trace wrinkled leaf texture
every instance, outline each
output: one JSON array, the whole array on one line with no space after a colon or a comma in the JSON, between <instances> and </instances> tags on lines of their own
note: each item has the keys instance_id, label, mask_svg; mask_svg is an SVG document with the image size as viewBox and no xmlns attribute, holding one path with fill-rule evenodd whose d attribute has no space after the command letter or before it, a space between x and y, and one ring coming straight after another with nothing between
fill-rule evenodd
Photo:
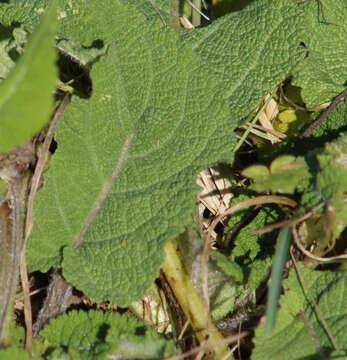
<instances>
[{"instance_id":1,"label":"wrinkled leaf texture","mask_svg":"<svg viewBox=\"0 0 347 360\"><path fill-rule=\"evenodd\" d=\"M150 328L146 328L144 324L129 316L110 312L96 311L83 312L74 310L57 318L52 320L40 333L46 344L51 349L55 349L57 356L54 358L60 358L68 355L73 359L86 359L127 358L161 359L168 356L173 355L175 348L173 341L167 340Z\"/></svg>"},{"instance_id":2,"label":"wrinkled leaf texture","mask_svg":"<svg viewBox=\"0 0 347 360\"><path fill-rule=\"evenodd\" d=\"M302 87L302 96L308 108L311 108L325 102L330 101L346 88L347 84L347 5L346 0L334 0L314 1L306 1L298 2L298 5L304 9L304 18L301 23L301 39L307 50L307 55L302 63L295 71L293 84Z\"/></svg>"},{"instance_id":3,"label":"wrinkled leaf texture","mask_svg":"<svg viewBox=\"0 0 347 360\"><path fill-rule=\"evenodd\" d=\"M52 266L62 266L65 278L95 301L110 300L124 306L143 295L157 275L163 260L163 247L166 241L184 230L184 225L191 220L194 209L194 195L197 190L193 180L201 168L218 160L232 161L232 149L234 142L233 125L227 106L220 95L218 82L202 68L198 58L177 41L175 34L159 22L149 23L133 8L116 1L81 1L61 2L59 36L68 37L86 47L101 39L109 50L92 68L93 93L90 100L73 99L58 126L55 137L58 147L45 177L43 189L38 192L35 207L35 226L27 248L30 270L46 271ZM73 246L118 163L126 141L132 136L133 140L125 154L126 159L119 174L88 233L78 255ZM46 2L40 1L35 4L44 8Z\"/></svg>"},{"instance_id":4,"label":"wrinkled leaf texture","mask_svg":"<svg viewBox=\"0 0 347 360\"><path fill-rule=\"evenodd\" d=\"M256 2L240 12L225 16L208 27L189 33L184 40L201 58L204 66L185 48L177 43L173 34L160 21L147 23L135 10L116 1L111 3L76 1L61 1L60 18L60 35L86 47L91 46L94 40L101 40L109 47L107 56L101 58L92 68L93 95L90 101L74 99L57 130L58 151L45 178L45 186L38 196L35 213L36 224L29 248L30 269L48 270L51 265L59 266L64 251L64 275L77 287L96 300L110 299L124 305L143 294L157 273L162 260L162 246L168 238L177 234L189 220L194 206L194 176L200 168L212 162L224 160L232 162L233 127L243 120L273 86L291 74L304 57L306 50L300 43L302 34L298 29L306 11L313 11L294 2L264 0ZM102 189L118 162L123 144L130 133L135 136L123 169L89 232L78 257L72 246ZM34 4L16 5L10 4L2 17L2 22L14 17L30 25L36 23L38 10L46 7L47 1L40 0ZM231 117L224 104L222 98L228 99L231 111ZM222 86L213 79L212 73L221 81Z\"/></svg>"},{"instance_id":5,"label":"wrinkled leaf texture","mask_svg":"<svg viewBox=\"0 0 347 360\"><path fill-rule=\"evenodd\" d=\"M252 360L268 358L275 360L318 359L331 357L327 356L333 352L333 347L320 321L316 316L309 298L305 296L295 270L292 268L289 278L283 282L285 294L281 296L280 305L275 328L272 336L267 339L264 323L257 328L254 341L255 347L252 356ZM346 328L347 324L346 308L346 272L335 273L327 271L323 272L310 270L301 265L299 269L301 275L304 280L306 290L314 299L334 338L336 343L340 350L347 350Z\"/></svg>"}]
</instances>

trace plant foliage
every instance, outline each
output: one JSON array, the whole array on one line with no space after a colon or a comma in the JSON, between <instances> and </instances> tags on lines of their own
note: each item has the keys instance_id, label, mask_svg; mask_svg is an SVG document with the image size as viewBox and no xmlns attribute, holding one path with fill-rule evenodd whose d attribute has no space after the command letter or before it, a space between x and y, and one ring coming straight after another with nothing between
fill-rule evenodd
<instances>
[{"instance_id":1,"label":"plant foliage","mask_svg":"<svg viewBox=\"0 0 347 360\"><path fill-rule=\"evenodd\" d=\"M63 277L94 304L106 301L127 308L151 291L164 263L164 246L170 239L177 238L175 275L164 274L175 295L157 305L167 317L174 335L170 340L130 316L109 311L71 311L50 321L40 333L36 355L48 359L161 359L179 352L177 347L185 341L187 321L199 342L217 340L221 334L208 321L229 322L252 293L246 315L265 303L258 295L264 292L267 276L280 240L285 237L283 254L276 253L278 279L270 282L270 294L276 295L266 318L273 324L289 244L298 250L297 260L302 262L285 281L273 333L266 332L266 322L251 321L246 317L228 331L233 334L241 325L256 327L252 359L284 357L288 359L343 357L346 351L345 259L347 214L347 100L341 101L333 110L335 98L346 89L347 70L346 41L347 8L344 0L262 0L232 5L241 10L225 13L227 6L211 0L218 17L193 30L170 28L174 1L154 0L57 0L15 1L0 2L0 256L4 253L14 217L12 185L6 161L12 156L4 153L35 139L35 145L40 143L53 110L67 90L71 99L56 128L50 157L34 205L34 226L26 247L27 270L45 273L54 268L62 269ZM200 171L216 163L224 163L230 171L214 177L208 198L214 197L214 206L201 196L205 209L195 216L199 226L192 225L199 188L194 182ZM17 346L22 342L10 337L0 352L0 358L26 358L27 354ZM277 103L279 114L253 128L268 100ZM191 292L184 301L175 289L171 279L182 279L182 287ZM304 138L297 136L325 114L326 118ZM177 319L167 310L174 302L186 315ZM180 4L185 17L196 17L196 10ZM243 145L244 136L235 148L236 139L246 127L250 135ZM32 163L17 173L30 178ZM214 247L206 249L201 238L210 243L214 233ZM216 358L224 356L228 346L215 351ZM28 191L26 187L20 192L24 205ZM207 12L200 1L193 1L201 10ZM229 216L222 214L233 208L238 209ZM213 230L209 227L217 218L219 222ZM7 304L17 303L14 294ZM264 143L270 136L278 142ZM0 318L0 340L4 328ZM230 202L222 205L226 193Z\"/></svg>"},{"instance_id":2,"label":"plant foliage","mask_svg":"<svg viewBox=\"0 0 347 360\"><path fill-rule=\"evenodd\" d=\"M317 359L330 356L333 351L333 347L327 334L327 330L322 324L314 309L311 296L320 309L321 314L332 334L337 346L340 350L345 349L346 334L342 329L346 326L345 301L346 273L321 272L310 270L300 265L300 272L308 295L302 291L302 284L293 268L288 279L283 282L285 295L281 298L277 324L271 338L267 338L264 325L260 325L256 330L255 343L256 347L252 359L261 359L269 357L276 359L302 359L306 357Z\"/></svg>"},{"instance_id":3,"label":"plant foliage","mask_svg":"<svg viewBox=\"0 0 347 360\"><path fill-rule=\"evenodd\" d=\"M133 318L112 313L105 313L101 311L91 311L87 313L82 311L73 311L52 321L41 333L45 343L47 358L60 358L68 355L71 359L104 359L108 356L123 358L161 359L174 354L174 345L172 341L167 341L155 332Z\"/></svg>"}]
</instances>

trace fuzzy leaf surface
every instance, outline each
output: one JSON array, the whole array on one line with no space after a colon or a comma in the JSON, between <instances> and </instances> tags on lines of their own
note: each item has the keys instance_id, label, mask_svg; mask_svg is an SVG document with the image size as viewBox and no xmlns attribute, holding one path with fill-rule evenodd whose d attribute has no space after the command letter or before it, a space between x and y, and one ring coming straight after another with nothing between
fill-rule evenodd
<instances>
[{"instance_id":1,"label":"fuzzy leaf surface","mask_svg":"<svg viewBox=\"0 0 347 360\"><path fill-rule=\"evenodd\" d=\"M153 359L160 359L172 355L174 351L174 343L166 340L149 328L146 328L144 324L130 317L110 312L94 311L85 312L81 311L72 311L51 321L40 333L46 344L49 348L54 350L49 358L60 358L64 357L68 354L72 360L93 359L105 359L107 356L112 357L132 359L132 358Z\"/></svg>"},{"instance_id":2,"label":"fuzzy leaf surface","mask_svg":"<svg viewBox=\"0 0 347 360\"><path fill-rule=\"evenodd\" d=\"M209 26L186 33L184 39L201 58L204 64L219 78L223 81L224 96L229 100L233 119L239 123L253 110L259 105L265 96L277 83L290 75L295 67L305 54L304 48L300 44L298 28L302 19L303 8L297 6L297 2L263 0L254 2L239 12L232 13L218 19Z\"/></svg>"},{"instance_id":3,"label":"fuzzy leaf surface","mask_svg":"<svg viewBox=\"0 0 347 360\"><path fill-rule=\"evenodd\" d=\"M333 350L331 343L315 314L308 300L303 292L295 270L293 268L288 279L282 283L286 295L281 296L280 305L275 328L271 337L267 340L265 332L265 324L261 324L256 330L255 343L255 349L252 356L252 360L268 358L286 360L302 359L306 358L315 359L326 358ZM337 343L341 350L346 350L347 339L346 334L347 318L346 314L347 304L346 289L347 281L346 272L335 273L327 271L323 272L310 270L301 265L299 269L305 283L306 289L314 298Z\"/></svg>"},{"instance_id":4,"label":"fuzzy leaf surface","mask_svg":"<svg viewBox=\"0 0 347 360\"><path fill-rule=\"evenodd\" d=\"M19 349L15 347L11 347L9 348L0 350L0 358L3 360L29 360L33 358L23 349Z\"/></svg>"},{"instance_id":5,"label":"fuzzy leaf surface","mask_svg":"<svg viewBox=\"0 0 347 360\"><path fill-rule=\"evenodd\" d=\"M302 96L306 104L310 108L331 100L346 88L347 84L347 4L345 0L324 0L323 2L317 1L312 1L304 2L296 5L305 8L305 16L302 22L302 36L301 38L307 49L308 55L295 73L293 84L302 87Z\"/></svg>"},{"instance_id":6,"label":"fuzzy leaf surface","mask_svg":"<svg viewBox=\"0 0 347 360\"><path fill-rule=\"evenodd\" d=\"M346 133L347 131L347 97L345 100L340 102L336 107L333 112L329 115L323 123L313 131L312 136L320 139L322 143L326 140L330 138L331 139L336 138L338 134L343 132Z\"/></svg>"},{"instance_id":7,"label":"fuzzy leaf surface","mask_svg":"<svg viewBox=\"0 0 347 360\"><path fill-rule=\"evenodd\" d=\"M28 47L7 79L0 84L0 152L8 151L21 144L26 142L46 124L53 109L53 93L56 81L57 73L55 63L56 55L53 45L57 25L56 18L56 7L52 6L46 16L42 18L42 23L29 40Z\"/></svg>"},{"instance_id":8,"label":"fuzzy leaf surface","mask_svg":"<svg viewBox=\"0 0 347 360\"><path fill-rule=\"evenodd\" d=\"M0 81L1 81L6 78L11 69L15 66L14 62L11 58L8 53L9 49L9 44L11 40L11 30L5 27L1 26L1 32L2 34L0 42Z\"/></svg>"},{"instance_id":9,"label":"fuzzy leaf surface","mask_svg":"<svg viewBox=\"0 0 347 360\"><path fill-rule=\"evenodd\" d=\"M85 46L100 38L108 48L107 54L94 64L90 74L93 82L93 93L90 101L74 98L59 124L55 138L59 146L52 159L50 169L45 176L44 186L37 195L35 209L35 225L27 248L30 270L39 269L46 272L51 266L60 266L63 257L63 275L79 289L96 301L110 300L124 306L144 295L157 275L163 260L163 246L168 239L183 231L194 210L196 188L194 180L199 170L209 164L223 159L231 162L234 135L228 107L218 92L218 84L211 75L201 70L199 58L178 42L174 33L157 22L150 23L133 7L117 1L79 1L73 2L73 8L64 7L66 16L61 20L60 33ZM86 236L78 254L73 246L88 222L89 217L105 188L111 182L111 188ZM112 180L112 173L123 162L118 178ZM132 143L124 145L132 136Z\"/></svg>"},{"instance_id":10,"label":"fuzzy leaf surface","mask_svg":"<svg viewBox=\"0 0 347 360\"><path fill-rule=\"evenodd\" d=\"M330 226L335 229L331 229L334 233L334 237L338 237L339 235L347 225L347 208L345 199L347 191L347 135L345 135L332 142L326 144L324 153L318 156L319 163L321 170L317 176L317 185L324 198L330 202L331 217Z\"/></svg>"},{"instance_id":11,"label":"fuzzy leaf surface","mask_svg":"<svg viewBox=\"0 0 347 360\"><path fill-rule=\"evenodd\" d=\"M243 283L247 289L255 289L264 279L272 260L274 241L270 234L254 235L252 232L257 229L274 222L281 218L281 212L274 207L262 207L258 212L253 210L244 210L237 213L232 216L228 223L228 227L227 231L230 230L247 219L253 219L248 223L246 221L241 230L235 234L232 238L234 246L229 257L229 261L237 264L241 267L243 274ZM244 201L250 197L241 194L238 198L233 201L233 204L237 204L240 201Z\"/></svg>"},{"instance_id":12,"label":"fuzzy leaf surface","mask_svg":"<svg viewBox=\"0 0 347 360\"><path fill-rule=\"evenodd\" d=\"M145 15L148 20L152 20L156 19L161 21L163 25L169 26L170 22L170 1L164 0L121 0L133 5L142 13Z\"/></svg>"}]
</instances>

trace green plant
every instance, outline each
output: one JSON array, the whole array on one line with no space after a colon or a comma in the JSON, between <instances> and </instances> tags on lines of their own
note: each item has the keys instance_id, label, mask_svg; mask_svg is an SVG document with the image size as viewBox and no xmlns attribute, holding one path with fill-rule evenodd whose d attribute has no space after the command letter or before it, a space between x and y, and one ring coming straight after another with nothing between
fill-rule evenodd
<instances>
[{"instance_id":1,"label":"green plant","mask_svg":"<svg viewBox=\"0 0 347 360\"><path fill-rule=\"evenodd\" d=\"M12 1L0 4L0 152L0 191L1 245L0 290L0 340L2 357L22 356L23 336L14 335L13 305L19 268L24 295L27 351L44 358L96 359L117 357L160 359L195 347L184 342L185 331L199 341L201 350L220 360L229 353L228 345L234 338L223 339L221 321L234 323L223 330L227 334L236 332L233 317L243 306L259 320L265 301L254 294L265 291L266 275L274 255L277 233L271 231L281 228L278 238L284 254L274 256L282 274L290 243L301 253L296 258L311 269L297 266L306 282L295 283L293 268L283 286L284 290L275 324L278 296L268 309L267 318L273 317L265 333L261 324L252 336L241 349L247 358L254 340L254 358L279 356L276 347L293 347L288 359L344 354L346 339L338 330L345 325L342 294L339 303L340 309L329 318L335 294L341 294L345 278L347 165L346 126L346 60L345 44L346 16L344 0L307 1L263 0L252 3L240 11L225 14L210 24L190 31L180 28L172 11L180 2L138 1L35 0L26 2ZM162 307L172 330L170 334L160 335L140 322L105 305L105 314L91 308L106 302L126 308L146 295L163 267L160 284L170 284L175 296L166 289ZM292 110L310 108L310 121L320 125L313 130L306 121L298 122L296 132L286 132L276 144L263 143L266 134L278 135L274 128L258 125L264 136L252 129L267 107L277 101ZM31 315L26 278L26 261L32 279L55 268L44 305L38 310L33 332L42 334L41 340L31 340ZM194 182L200 171L216 163L224 163L229 171L210 170L212 189L206 197L217 196L217 207L201 197L206 208L193 221L199 189ZM51 317L66 312L73 300L73 287L84 294L89 312L70 312L44 325ZM301 341L313 343L297 352L295 343L277 334L293 324ZM290 83L301 90L302 103L298 106L290 92ZM292 313L286 305L297 292L300 299ZM276 289L272 280L270 293L280 293L282 276L278 275ZM201 23L193 10L193 25ZM175 302L184 315L172 310ZM243 137L240 133L244 124L248 127ZM243 155L249 151L257 155L248 158ZM202 12L204 2L195 1ZM229 202L221 205L227 193ZM327 110L317 107L326 102Z\"/></svg>"}]
</instances>

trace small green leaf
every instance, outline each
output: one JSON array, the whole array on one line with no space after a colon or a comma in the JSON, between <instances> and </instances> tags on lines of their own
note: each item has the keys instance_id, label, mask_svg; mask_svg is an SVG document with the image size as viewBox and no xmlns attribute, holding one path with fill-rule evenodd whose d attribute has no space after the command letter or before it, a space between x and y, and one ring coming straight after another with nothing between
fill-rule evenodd
<instances>
[{"instance_id":1,"label":"small green leaf","mask_svg":"<svg viewBox=\"0 0 347 360\"><path fill-rule=\"evenodd\" d=\"M277 158L271 163L270 168L270 172L273 174L278 173L282 173L283 171L287 171L288 169L297 167L298 163L296 161L295 157L290 155L285 155ZM304 162L302 158L302 160L302 165Z\"/></svg>"},{"instance_id":2,"label":"small green leaf","mask_svg":"<svg viewBox=\"0 0 347 360\"><path fill-rule=\"evenodd\" d=\"M39 131L48 121L53 108L53 92L56 82L57 72L55 64L56 54L53 46L57 23L56 18L56 7L54 2L42 19L42 23L36 31L30 38L27 48L14 69L5 81L0 84L0 152L8 151L16 146L29 141L31 137Z\"/></svg>"},{"instance_id":3,"label":"small green leaf","mask_svg":"<svg viewBox=\"0 0 347 360\"><path fill-rule=\"evenodd\" d=\"M296 158L292 156L286 155L278 158L273 161L270 166L270 171L263 166L259 165L251 166L243 171L243 175L253 178L255 181L251 188L259 192L262 192L266 190L270 190L273 192L287 193L292 194L299 185L310 177L307 166L303 158L300 157Z\"/></svg>"},{"instance_id":4,"label":"small green leaf","mask_svg":"<svg viewBox=\"0 0 347 360\"><path fill-rule=\"evenodd\" d=\"M296 114L296 110L294 109L287 109L289 110L285 110L279 113L278 118L279 121L286 124L295 121L297 118Z\"/></svg>"},{"instance_id":5,"label":"small green leaf","mask_svg":"<svg viewBox=\"0 0 347 360\"><path fill-rule=\"evenodd\" d=\"M269 169L266 166L262 165L254 165L252 166L251 166L242 171L242 175L247 177L257 179L264 178L270 175Z\"/></svg>"},{"instance_id":6,"label":"small green leaf","mask_svg":"<svg viewBox=\"0 0 347 360\"><path fill-rule=\"evenodd\" d=\"M213 255L217 260L217 266L222 269L224 273L232 277L238 282L242 282L244 277L241 266L234 261L231 260L221 253L217 252L216 251Z\"/></svg>"}]
</instances>

